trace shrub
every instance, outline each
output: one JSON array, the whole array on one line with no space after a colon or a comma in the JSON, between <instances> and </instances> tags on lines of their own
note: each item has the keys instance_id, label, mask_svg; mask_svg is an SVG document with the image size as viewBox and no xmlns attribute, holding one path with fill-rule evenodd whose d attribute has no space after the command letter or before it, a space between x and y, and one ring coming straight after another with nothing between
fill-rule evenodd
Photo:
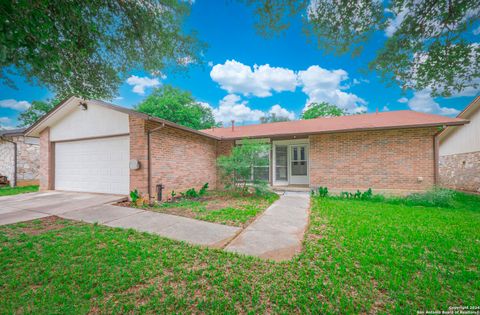
<instances>
[{"instance_id":1,"label":"shrub","mask_svg":"<svg viewBox=\"0 0 480 315\"><path fill-rule=\"evenodd\" d=\"M206 182L201 188L198 193L201 196L205 195L206 192L209 186L208 182L207 184Z\"/></svg>"},{"instance_id":2,"label":"shrub","mask_svg":"<svg viewBox=\"0 0 480 315\"><path fill-rule=\"evenodd\" d=\"M329 192L327 187L323 187L321 186L316 190L311 190L311 195L314 196L318 196L323 198L328 196Z\"/></svg>"},{"instance_id":3,"label":"shrub","mask_svg":"<svg viewBox=\"0 0 480 315\"><path fill-rule=\"evenodd\" d=\"M137 189L136 189L132 191L130 191L130 198L132 202L132 203L136 204L137 202L140 197L140 195Z\"/></svg>"},{"instance_id":4,"label":"shrub","mask_svg":"<svg viewBox=\"0 0 480 315\"><path fill-rule=\"evenodd\" d=\"M414 193L409 195L402 200L404 204L411 205L415 205L431 207L449 207L453 206L454 199L455 195L454 191L447 189L437 187L423 193Z\"/></svg>"},{"instance_id":5,"label":"shrub","mask_svg":"<svg viewBox=\"0 0 480 315\"><path fill-rule=\"evenodd\" d=\"M191 199L200 197L199 193L193 188L189 188L185 193L182 192L180 193L183 198Z\"/></svg>"}]
</instances>

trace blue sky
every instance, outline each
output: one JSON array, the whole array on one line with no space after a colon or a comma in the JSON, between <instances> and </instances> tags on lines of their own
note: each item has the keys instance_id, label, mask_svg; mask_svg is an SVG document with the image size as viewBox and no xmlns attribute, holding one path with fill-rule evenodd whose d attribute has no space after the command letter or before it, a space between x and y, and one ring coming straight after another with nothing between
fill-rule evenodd
<instances>
[{"instance_id":1,"label":"blue sky","mask_svg":"<svg viewBox=\"0 0 480 315\"><path fill-rule=\"evenodd\" d=\"M362 72L386 39L385 33L378 33L366 44L363 53L358 57L326 55L307 40L301 29L301 20L296 20L285 34L269 39L261 37L255 33L254 24L255 20L251 9L236 1L213 1L197 0L192 6L192 11L186 22L186 29L196 29L200 38L210 46L204 53L205 64L201 66L189 63L187 72L173 73L166 72L163 77L155 77L139 69L128 74L119 91L119 96L111 102L128 108L136 105L149 95L155 86L170 84L190 91L199 102L213 109L217 119L226 123L233 119L239 124L253 123L268 112L297 119L308 103L314 101L326 101L352 111L366 110L367 112L410 109L431 113L454 116L472 100L478 91L470 90L450 98L431 98L427 91L410 91L404 94L399 87L388 87L378 79L376 73ZM16 117L34 100L44 100L54 96L47 89L26 83L22 77L15 77L18 90L0 85L0 126L11 128L17 124Z\"/></svg>"}]
</instances>

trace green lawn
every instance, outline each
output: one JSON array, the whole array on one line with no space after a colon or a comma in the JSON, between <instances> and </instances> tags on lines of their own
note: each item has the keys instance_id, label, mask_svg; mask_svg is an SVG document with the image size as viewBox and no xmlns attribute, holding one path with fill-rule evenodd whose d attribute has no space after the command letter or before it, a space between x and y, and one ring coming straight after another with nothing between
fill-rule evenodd
<instances>
[{"instance_id":1,"label":"green lawn","mask_svg":"<svg viewBox=\"0 0 480 315\"><path fill-rule=\"evenodd\" d=\"M61 220L40 221L0 227L0 313L151 313L155 312L198 313L381 313L414 314L418 311L446 310L450 306L472 306L480 304L480 197L457 195L455 208L436 208L366 201L325 199L315 199L312 203L310 226L305 239L303 252L290 262L278 263L192 246L143 233Z\"/></svg>"},{"instance_id":2,"label":"green lawn","mask_svg":"<svg viewBox=\"0 0 480 315\"><path fill-rule=\"evenodd\" d=\"M188 217L201 220L236 226L243 226L249 224L258 215L280 197L274 193L258 196L254 194L250 194L245 196L238 193L226 191L209 191L205 196L195 199L181 199L175 202L165 202L152 207L146 207L143 209Z\"/></svg>"},{"instance_id":3,"label":"green lawn","mask_svg":"<svg viewBox=\"0 0 480 315\"><path fill-rule=\"evenodd\" d=\"M33 186L13 187L0 187L0 196L4 196L20 194L25 193L34 192L38 191L39 187L38 185L33 185Z\"/></svg>"}]
</instances>

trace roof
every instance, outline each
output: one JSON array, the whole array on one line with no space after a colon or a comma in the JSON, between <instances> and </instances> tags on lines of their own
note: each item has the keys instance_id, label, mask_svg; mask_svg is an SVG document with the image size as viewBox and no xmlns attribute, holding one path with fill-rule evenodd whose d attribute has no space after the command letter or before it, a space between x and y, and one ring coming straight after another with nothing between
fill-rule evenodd
<instances>
[{"instance_id":1,"label":"roof","mask_svg":"<svg viewBox=\"0 0 480 315\"><path fill-rule=\"evenodd\" d=\"M85 100L72 96L62 101L31 126L25 130L25 135L36 137L38 137L41 131L46 127L53 124L58 118L54 117L64 117L60 114L69 112L73 107L78 106L81 102L85 102L88 104L98 105L104 107L130 115L136 116L147 120L157 122L174 128L201 135L210 138L220 140L215 135L211 135L198 130L193 129L159 118L155 117L130 109L112 104L104 101L96 100Z\"/></svg>"},{"instance_id":2,"label":"roof","mask_svg":"<svg viewBox=\"0 0 480 315\"><path fill-rule=\"evenodd\" d=\"M266 137L279 137L305 135L325 133L347 132L354 131L392 129L411 128L460 125L468 123L468 120L405 110L403 111L396 111L356 115L333 117L328 118L324 117L313 119L271 123L242 126L235 126L233 132L231 127L223 128L216 128L201 130L204 132L225 139L239 139L247 137L255 138Z\"/></svg>"},{"instance_id":3,"label":"roof","mask_svg":"<svg viewBox=\"0 0 480 315\"><path fill-rule=\"evenodd\" d=\"M23 135L26 128L20 128L16 129L6 129L0 130L0 137L3 136L14 136Z\"/></svg>"},{"instance_id":4,"label":"roof","mask_svg":"<svg viewBox=\"0 0 480 315\"><path fill-rule=\"evenodd\" d=\"M479 110L480 108L480 95L479 95L462 111L457 115L457 118L464 119L468 119L473 116L473 114ZM440 142L444 141L445 139L454 133L459 129L457 128L447 128L441 132L438 137L439 137Z\"/></svg>"}]
</instances>

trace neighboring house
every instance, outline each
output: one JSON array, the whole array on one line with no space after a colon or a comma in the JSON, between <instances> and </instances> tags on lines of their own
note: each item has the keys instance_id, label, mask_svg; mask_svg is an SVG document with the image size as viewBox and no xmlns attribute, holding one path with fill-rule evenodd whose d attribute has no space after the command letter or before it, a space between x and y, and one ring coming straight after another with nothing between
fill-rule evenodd
<instances>
[{"instance_id":1,"label":"neighboring house","mask_svg":"<svg viewBox=\"0 0 480 315\"><path fill-rule=\"evenodd\" d=\"M6 176L11 186L38 185L39 167L39 138L25 137L23 133L25 129L15 129L13 130L0 130L0 176Z\"/></svg>"},{"instance_id":2,"label":"neighboring house","mask_svg":"<svg viewBox=\"0 0 480 315\"><path fill-rule=\"evenodd\" d=\"M463 126L446 128L439 136L440 149L439 153L440 157L439 164L440 184L445 187L467 191L480 192L480 95L474 100L456 117L470 120L469 124Z\"/></svg>"},{"instance_id":3,"label":"neighboring house","mask_svg":"<svg viewBox=\"0 0 480 315\"><path fill-rule=\"evenodd\" d=\"M246 137L263 139L271 145L270 167L257 173L274 185L299 185L303 187L327 186L332 189L349 190L370 188L395 192L425 190L435 184L436 157L435 138L439 127L465 124L466 120L406 111L391 112L245 126L230 128L217 128L198 131L138 112L99 101L85 101L72 97L61 103L26 131L29 136L40 137L40 180L41 190L50 189L120 194L127 194L130 190L137 189L142 193L156 196L156 185L163 184L165 196L173 190L180 192L192 187L199 188L207 181L213 189L221 187L216 165L216 157L229 153L234 145Z\"/></svg>"}]
</instances>

